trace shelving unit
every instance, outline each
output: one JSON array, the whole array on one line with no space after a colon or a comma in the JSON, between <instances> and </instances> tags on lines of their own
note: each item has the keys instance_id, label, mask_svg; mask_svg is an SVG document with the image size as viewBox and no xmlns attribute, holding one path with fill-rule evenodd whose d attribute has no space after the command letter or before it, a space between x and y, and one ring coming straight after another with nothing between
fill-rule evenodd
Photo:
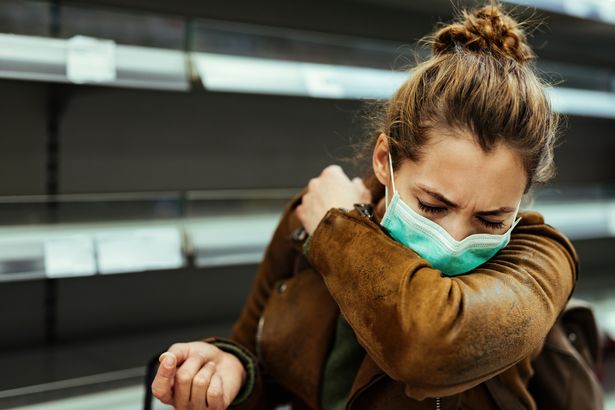
<instances>
[{"instance_id":1,"label":"shelving unit","mask_svg":"<svg viewBox=\"0 0 615 410\"><path fill-rule=\"evenodd\" d=\"M96 202L111 201L115 207L139 209L148 219L109 220L105 222L80 222L8 226L0 227L0 282L50 278L62 278L159 270L183 269L189 265L196 268L258 264L278 222L285 202L301 188L281 190L190 192L186 194L161 192L160 196L167 204L166 218L147 213L147 209L154 209L157 201L154 193L145 196L144 206L134 206L140 197L133 195L98 195L64 196L66 217L84 220L94 219L86 205ZM529 207L542 213L546 221L560 230L574 241L604 238L615 238L615 198L597 196L589 193L580 195L586 200L540 200ZM5 204L0 199L0 213L4 205L12 205L15 200L5 199ZM181 203L187 204L187 209L180 215ZM55 204L63 209L61 200Z\"/></svg>"},{"instance_id":2,"label":"shelving unit","mask_svg":"<svg viewBox=\"0 0 615 410\"><path fill-rule=\"evenodd\" d=\"M224 265L254 264L258 263L276 225L285 202L299 189L270 189L266 190L224 190L127 194L60 195L53 198L54 208L51 213L45 207L51 198L43 196L35 197L0 197L0 213L12 214L18 218L0 228L0 282L36 279L88 276L99 274L124 273L166 269L180 269L190 265L199 268ZM19 224L33 212L39 217L38 223ZM18 213L14 210L17 203L20 208Z\"/></svg>"},{"instance_id":3,"label":"shelving unit","mask_svg":"<svg viewBox=\"0 0 615 410\"><path fill-rule=\"evenodd\" d=\"M8 34L0 34L0 78L19 80L38 81L175 91L188 91L193 78L199 78L206 91L284 95L319 98L346 99L387 99L413 72L391 69L335 64L336 56L329 54L338 50L330 50L321 44L312 44L313 52L331 63L325 63L206 52L186 51L115 44L114 40L109 40L78 36L68 40ZM548 90L555 110L564 114L615 119L615 91L606 90L554 87ZM90 71L71 74L79 64L86 64ZM361 47L352 48L352 40L347 40L346 50L358 53ZM289 38L280 37L288 43L293 33L286 33ZM79 46L71 45L80 40L85 43ZM565 72L567 67L560 64L559 68ZM575 66L576 74L584 69ZM105 58L111 58L112 62L105 64ZM276 38L268 38L274 46ZM101 47L107 42L110 47Z\"/></svg>"}]
</instances>

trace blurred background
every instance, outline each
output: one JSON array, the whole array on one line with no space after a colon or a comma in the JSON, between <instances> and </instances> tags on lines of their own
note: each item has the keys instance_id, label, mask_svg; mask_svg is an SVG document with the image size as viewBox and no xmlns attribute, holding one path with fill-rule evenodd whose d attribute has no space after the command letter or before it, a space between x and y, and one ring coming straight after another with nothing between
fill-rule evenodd
<instances>
[{"instance_id":1,"label":"blurred background","mask_svg":"<svg viewBox=\"0 0 615 410\"><path fill-rule=\"evenodd\" d=\"M95 0L53 1L5 0L0 2L0 398L0 409L137 409L142 405L144 368L150 357L174 342L227 335L245 299L260 260L286 201L324 167L352 154L349 144L365 137L360 114L367 101L387 98L408 75L403 69L414 61L415 41L452 16L454 4L471 7L476 2L382 0L306 1ZM605 340L605 363L601 376L607 395L607 408L615 408L615 363L611 339L615 331L615 0L511 0L522 15L545 21L530 37L541 73L557 85L549 91L555 108L568 118L556 156L559 173L553 183L537 192L533 207L572 239L581 257L581 272L575 296L593 301ZM358 170L342 162L348 175L355 176Z\"/></svg>"}]
</instances>

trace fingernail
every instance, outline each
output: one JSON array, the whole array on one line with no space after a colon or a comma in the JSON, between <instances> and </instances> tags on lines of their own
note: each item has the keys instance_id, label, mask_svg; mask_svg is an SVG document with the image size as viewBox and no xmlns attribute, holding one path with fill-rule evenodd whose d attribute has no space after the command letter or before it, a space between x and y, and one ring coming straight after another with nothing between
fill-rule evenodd
<instances>
[{"instance_id":1,"label":"fingernail","mask_svg":"<svg viewBox=\"0 0 615 410\"><path fill-rule=\"evenodd\" d=\"M164 359L163 364L166 368L173 368L175 364L174 365L174 360L172 356L171 355L167 355Z\"/></svg>"}]
</instances>

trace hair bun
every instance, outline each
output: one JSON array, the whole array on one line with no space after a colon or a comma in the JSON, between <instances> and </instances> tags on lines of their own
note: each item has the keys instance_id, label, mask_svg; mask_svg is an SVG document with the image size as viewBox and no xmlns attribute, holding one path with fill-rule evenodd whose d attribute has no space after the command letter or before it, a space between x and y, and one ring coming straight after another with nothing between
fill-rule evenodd
<instances>
[{"instance_id":1,"label":"hair bun","mask_svg":"<svg viewBox=\"0 0 615 410\"><path fill-rule=\"evenodd\" d=\"M454 52L456 48L460 47L473 52L489 52L497 56L511 58L521 63L535 59L536 55L527 43L525 35L518 22L504 12L500 3L493 3L470 12L463 10L461 19L439 29L433 36L432 49L434 55Z\"/></svg>"}]
</instances>

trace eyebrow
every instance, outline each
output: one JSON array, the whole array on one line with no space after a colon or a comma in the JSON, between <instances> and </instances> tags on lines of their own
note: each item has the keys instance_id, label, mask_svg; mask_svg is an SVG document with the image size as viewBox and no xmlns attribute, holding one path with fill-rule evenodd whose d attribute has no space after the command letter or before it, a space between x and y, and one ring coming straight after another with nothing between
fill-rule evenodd
<instances>
[{"instance_id":1,"label":"eyebrow","mask_svg":"<svg viewBox=\"0 0 615 410\"><path fill-rule=\"evenodd\" d=\"M419 185L419 189L433 197L446 205L451 208L456 209L460 206L448 199L443 195L437 192L430 188ZM515 208L509 207L502 207L492 210L486 211L482 211L475 213L478 215L485 216L489 216L498 215L504 213L510 213L515 211Z\"/></svg>"}]
</instances>

